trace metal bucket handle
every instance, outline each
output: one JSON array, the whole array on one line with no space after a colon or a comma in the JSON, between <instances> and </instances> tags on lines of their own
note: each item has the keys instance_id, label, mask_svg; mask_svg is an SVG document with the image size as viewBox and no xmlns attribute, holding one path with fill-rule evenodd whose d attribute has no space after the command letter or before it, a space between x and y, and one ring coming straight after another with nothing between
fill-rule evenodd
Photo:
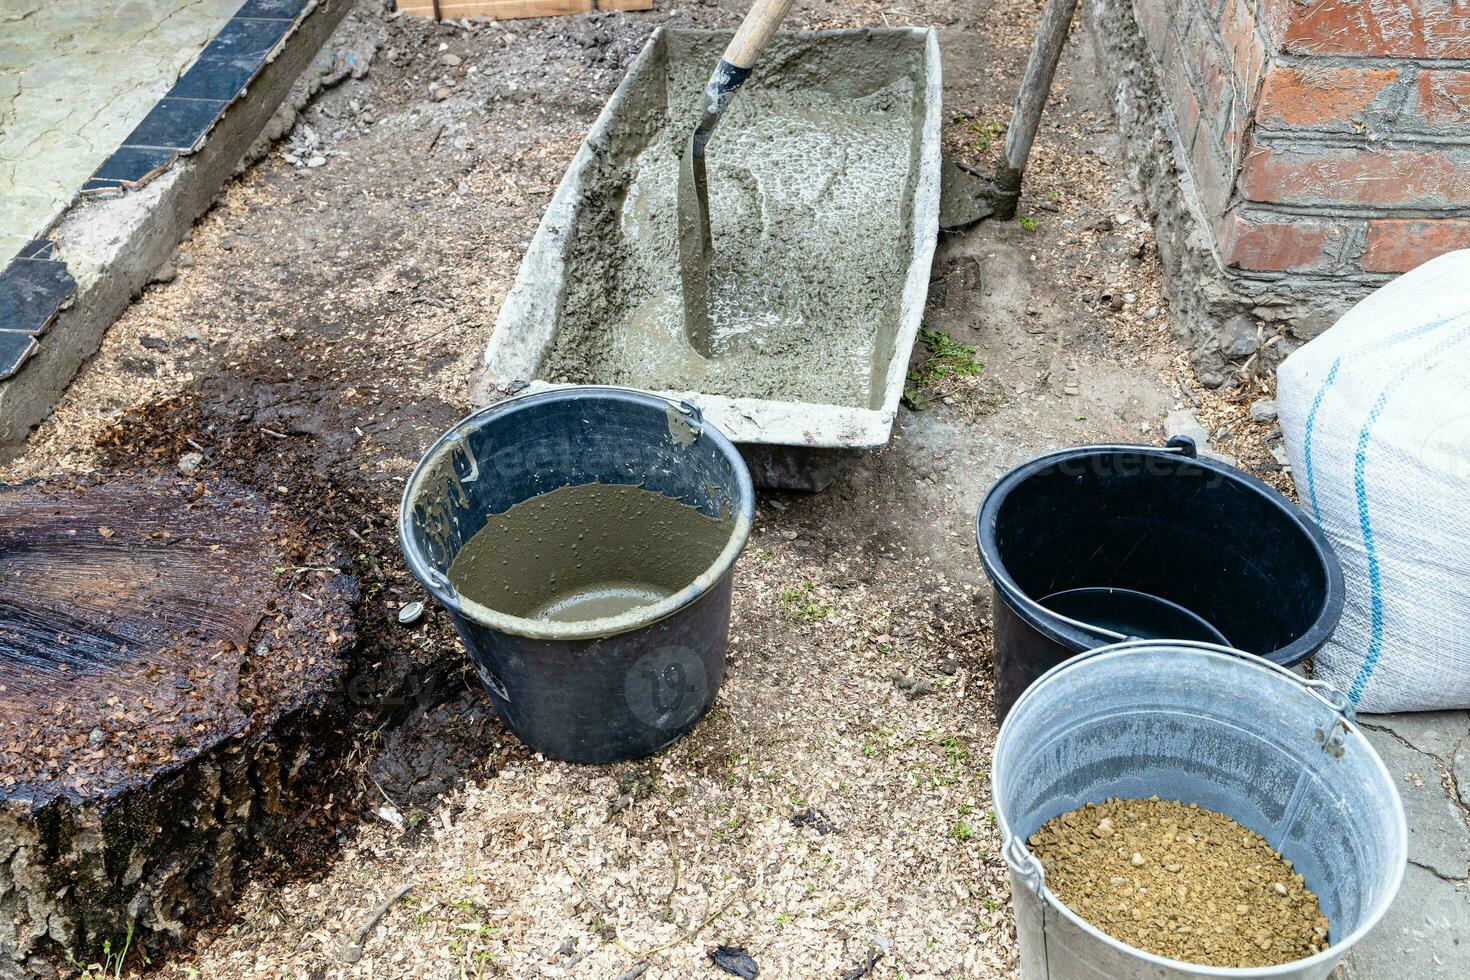
<instances>
[{"instance_id":1,"label":"metal bucket handle","mask_svg":"<svg viewBox=\"0 0 1470 980\"><path fill-rule=\"evenodd\" d=\"M1315 678L1304 678L1282 666L1244 651L1200 641L1134 640L1084 651L1053 667L1034 682L1033 687L1054 673L1089 658L1127 648L1164 646L1188 648L1226 654L1266 668L1300 686L1334 713L1344 727L1355 723L1355 709L1350 699L1326 681ZM1037 896L1044 911L1049 905L1045 884L1045 872L1039 860L1027 849L1020 835L1010 834L1002 845L1001 854L1008 867L1015 872L1025 886ZM1320 732L1324 751L1332 751L1335 746L1340 749L1342 737Z\"/></svg>"}]
</instances>

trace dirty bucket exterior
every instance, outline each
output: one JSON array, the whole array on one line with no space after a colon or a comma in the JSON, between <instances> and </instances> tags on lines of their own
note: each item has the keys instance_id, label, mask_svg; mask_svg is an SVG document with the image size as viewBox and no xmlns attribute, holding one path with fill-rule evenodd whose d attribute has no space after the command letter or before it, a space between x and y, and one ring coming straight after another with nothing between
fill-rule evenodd
<instances>
[{"instance_id":1,"label":"dirty bucket exterior","mask_svg":"<svg viewBox=\"0 0 1470 980\"><path fill-rule=\"evenodd\" d=\"M723 680L734 564L748 536L755 503L750 476L736 448L691 406L635 390L589 386L559 389L507 399L464 418L431 447L409 480L399 518L400 542L413 574L448 612L489 695L509 728L532 749L569 762L604 763L647 756L686 734L711 706ZM446 574L456 555L493 514L560 487L593 483L635 485L681 500L711 517L731 517L729 541L710 568L673 596L610 619L563 623L521 618L490 610L458 594Z\"/></svg>"},{"instance_id":2,"label":"dirty bucket exterior","mask_svg":"<svg viewBox=\"0 0 1470 980\"><path fill-rule=\"evenodd\" d=\"M995 702L999 721L1028 686L1049 669L1080 652L1135 638L1160 637L1162 633L1123 633L1072 619L1042 605L1040 599L1057 592L1087 588L1136 591L1189 611L1233 647L1287 667L1299 663L1326 642L1341 617L1345 599L1341 566L1324 535L1301 510L1274 489L1222 462L1196 457L1192 440L1176 438L1167 447L1094 444L1039 456L1010 470L989 490L977 513L977 547L993 591ZM1203 640L1208 633L1168 638Z\"/></svg>"},{"instance_id":3,"label":"dirty bucket exterior","mask_svg":"<svg viewBox=\"0 0 1470 980\"><path fill-rule=\"evenodd\" d=\"M1407 827L1402 803L1389 772L1360 731L1345 697L1322 682L1306 680L1277 665L1221 646L1169 641L1135 641L1086 652L1049 671L1020 697L999 731L992 768L994 810L1010 875L1024 980L1132 980L1136 978L1323 978L1383 916L1399 890L1407 860ZM1129 947L1087 924L1047 890L1041 866L1025 843L1047 820L1093 801L1151 796L1194 803L1230 817L1261 835L1295 865L1319 900L1329 923L1330 948L1307 959L1266 968L1218 968L1174 961Z\"/></svg>"}]
</instances>

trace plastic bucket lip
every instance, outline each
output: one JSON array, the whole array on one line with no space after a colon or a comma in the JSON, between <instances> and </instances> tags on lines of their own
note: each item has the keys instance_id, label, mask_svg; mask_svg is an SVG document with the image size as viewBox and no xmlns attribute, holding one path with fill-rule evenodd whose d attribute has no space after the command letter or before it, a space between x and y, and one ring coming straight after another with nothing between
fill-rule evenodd
<instances>
[{"instance_id":1,"label":"plastic bucket lip","mask_svg":"<svg viewBox=\"0 0 1470 980\"><path fill-rule=\"evenodd\" d=\"M1265 978L1294 976L1306 968L1338 961L1379 923L1398 895L1407 867L1408 828L1405 811L1395 781L1350 714L1342 719L1349 735L1361 741L1383 785L1387 787L1397 804L1392 810L1397 844L1392 860L1394 869L1392 885L1347 936L1334 940L1326 949L1312 956L1272 966L1254 967L1218 967L1167 958L1136 948L1107 934L1074 912L1049 889L1042 878L1039 898L1094 939L1127 951L1145 964L1169 970L1209 977ZM1051 668L1021 694L1000 726L992 754L991 783L996 823L1005 853L1013 840L1030 861L1037 862L1024 841L1012 833L1002 802L993 796L1001 749L1006 741L1008 728L1015 726L1025 707L1045 683L1064 672L1130 655L1142 649L1174 648L1215 659L1229 660L1272 677L1299 685L1309 693L1315 693L1303 680L1282 666L1243 651L1197 641L1133 640L1088 651ZM1316 694L1327 705L1342 714L1337 706Z\"/></svg>"},{"instance_id":2,"label":"plastic bucket lip","mask_svg":"<svg viewBox=\"0 0 1470 980\"><path fill-rule=\"evenodd\" d=\"M553 623L499 612L461 596L445 575L433 569L413 539L413 505L431 469L468 433L490 422L545 402L580 401L620 401L662 410L683 410L683 405L668 398L637 389L608 386L576 386L512 396L468 414L443 433L422 456L408 480L400 504L398 523L399 544L412 574L436 601L457 615L492 630L536 640L581 641L598 639L647 627L671 615L696 600L728 574L749 540L755 505L753 482L736 448L717 427L698 419L699 438L709 437L721 453L733 462L738 503L729 540L710 566L685 587L656 603L640 606L621 615L590 620Z\"/></svg>"},{"instance_id":3,"label":"plastic bucket lip","mask_svg":"<svg viewBox=\"0 0 1470 980\"><path fill-rule=\"evenodd\" d=\"M1275 508L1319 546L1320 563L1326 582L1326 599L1310 628L1290 644L1264 654L1251 654L1276 664L1289 667L1298 664L1327 641L1339 621L1345 601L1342 570L1328 539L1302 510L1278 492L1245 472L1207 457L1182 456L1175 450L1148 445L1106 445L1065 448L1038 456L1011 469L990 488L976 514L976 541L982 564L998 595L1015 614L1050 641L1081 651L1132 639L1069 619L1047 609L1020 587L1002 563L995 538L1000 507L1015 488L1041 471L1060 462L1125 452L1170 462L1182 459L1222 477L1251 488L1261 500Z\"/></svg>"}]
</instances>

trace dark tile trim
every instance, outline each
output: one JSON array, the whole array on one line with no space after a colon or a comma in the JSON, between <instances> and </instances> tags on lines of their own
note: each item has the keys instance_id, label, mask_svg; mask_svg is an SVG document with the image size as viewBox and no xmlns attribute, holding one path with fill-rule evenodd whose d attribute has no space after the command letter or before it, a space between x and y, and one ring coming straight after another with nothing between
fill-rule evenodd
<instances>
[{"instance_id":1,"label":"dark tile trim","mask_svg":"<svg viewBox=\"0 0 1470 980\"><path fill-rule=\"evenodd\" d=\"M14 331L38 336L47 329L62 306L76 290L76 283L63 262L50 259L15 259L0 272L0 330Z\"/></svg>"},{"instance_id":2,"label":"dark tile trim","mask_svg":"<svg viewBox=\"0 0 1470 980\"><path fill-rule=\"evenodd\" d=\"M33 337L19 332L0 330L0 381L6 380L15 375L26 360L32 356L38 347L38 343Z\"/></svg>"},{"instance_id":3,"label":"dark tile trim","mask_svg":"<svg viewBox=\"0 0 1470 980\"><path fill-rule=\"evenodd\" d=\"M60 310L76 291L76 283L63 262L54 259L54 242L39 239L27 243L0 274L0 382L12 378L39 347L37 337L49 327Z\"/></svg>"},{"instance_id":4,"label":"dark tile trim","mask_svg":"<svg viewBox=\"0 0 1470 980\"><path fill-rule=\"evenodd\" d=\"M84 196L114 196L142 186L180 157L195 150L228 106L244 91L294 24L304 15L308 0L247 0L202 50L196 60L115 151L82 186Z\"/></svg>"}]
</instances>

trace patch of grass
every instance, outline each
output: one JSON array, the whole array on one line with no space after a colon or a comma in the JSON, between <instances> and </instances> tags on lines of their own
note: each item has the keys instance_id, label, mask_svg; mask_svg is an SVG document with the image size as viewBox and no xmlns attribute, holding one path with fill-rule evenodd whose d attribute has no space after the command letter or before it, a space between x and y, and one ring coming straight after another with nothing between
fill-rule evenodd
<instances>
[{"instance_id":1,"label":"patch of grass","mask_svg":"<svg viewBox=\"0 0 1470 980\"><path fill-rule=\"evenodd\" d=\"M102 946L102 961L88 964L78 959L73 959L73 964L82 978L99 978L106 977L121 978L124 964L131 950L134 937L134 924L130 922L127 927L125 936L120 949L114 953L111 940L104 940ZM139 954L146 965L151 962L147 956Z\"/></svg>"},{"instance_id":2,"label":"patch of grass","mask_svg":"<svg viewBox=\"0 0 1470 980\"><path fill-rule=\"evenodd\" d=\"M984 369L984 363L975 358L975 349L960 343L942 331L921 327L918 338L928 353L927 358L918 366L908 372L906 388L903 397L904 404L912 410L921 411L933 401L927 393L926 389L949 377L969 377L978 375Z\"/></svg>"},{"instance_id":3,"label":"patch of grass","mask_svg":"<svg viewBox=\"0 0 1470 980\"><path fill-rule=\"evenodd\" d=\"M1004 134L1004 127L998 122L962 115L955 115L953 122L963 127L966 145L980 153L989 153Z\"/></svg>"},{"instance_id":4,"label":"patch of grass","mask_svg":"<svg viewBox=\"0 0 1470 980\"><path fill-rule=\"evenodd\" d=\"M806 623L815 623L823 620L833 612L832 607L819 603L812 597L813 585L809 581L796 588L785 589L781 594L781 601L786 610L787 616L794 621Z\"/></svg>"},{"instance_id":5,"label":"patch of grass","mask_svg":"<svg viewBox=\"0 0 1470 980\"><path fill-rule=\"evenodd\" d=\"M1030 232L1038 231L1039 223L1034 217L1023 215L1017 218L1019 225L1023 231Z\"/></svg>"},{"instance_id":6,"label":"patch of grass","mask_svg":"<svg viewBox=\"0 0 1470 980\"><path fill-rule=\"evenodd\" d=\"M975 834L974 828L967 822L963 820L957 820L952 826L950 830L950 835L956 840L962 843L968 842L974 838Z\"/></svg>"}]
</instances>

